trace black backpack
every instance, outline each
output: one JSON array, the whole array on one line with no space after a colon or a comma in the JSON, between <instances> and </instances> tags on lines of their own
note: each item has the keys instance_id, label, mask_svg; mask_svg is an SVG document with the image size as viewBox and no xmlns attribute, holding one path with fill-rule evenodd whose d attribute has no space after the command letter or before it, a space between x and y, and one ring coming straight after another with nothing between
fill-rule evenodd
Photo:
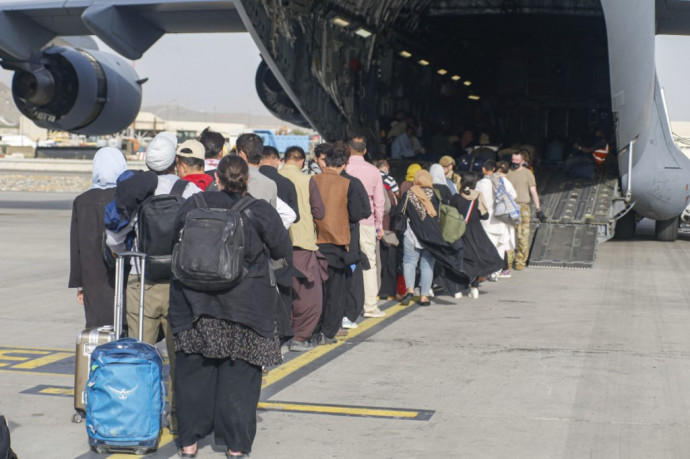
<instances>
[{"instance_id":1,"label":"black backpack","mask_svg":"<svg viewBox=\"0 0 690 459\"><path fill-rule=\"evenodd\" d=\"M231 208L209 208L202 193L197 193L193 197L198 207L188 212L178 240L173 249L172 262L172 273L185 286L194 290L213 291L230 289L240 282L245 272L244 266L245 250L247 240L245 232L248 221L245 222L242 212L250 215L250 211L245 209L257 199L248 196L240 199Z\"/></svg>"},{"instance_id":2,"label":"black backpack","mask_svg":"<svg viewBox=\"0 0 690 459\"><path fill-rule=\"evenodd\" d=\"M182 195L189 182L180 179L176 181L171 190L170 194L155 195L148 198L140 204L137 210L136 237L137 245L136 250L147 254L146 271L146 280L157 282L169 280L171 276L171 263L172 249L175 238L175 226L177 213L185 201Z\"/></svg>"}]
</instances>

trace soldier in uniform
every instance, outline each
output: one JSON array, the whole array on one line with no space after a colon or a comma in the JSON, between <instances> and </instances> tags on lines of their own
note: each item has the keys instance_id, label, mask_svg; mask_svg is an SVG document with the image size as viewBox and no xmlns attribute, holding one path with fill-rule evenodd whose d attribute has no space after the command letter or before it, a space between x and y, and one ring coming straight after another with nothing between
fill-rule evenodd
<instances>
[{"instance_id":1,"label":"soldier in uniform","mask_svg":"<svg viewBox=\"0 0 690 459\"><path fill-rule=\"evenodd\" d=\"M521 270L525 268L529 257L530 241L531 202L534 204L537 218L542 222L546 222L546 218L541 209L539 198L537 191L536 182L533 172L525 166L529 156L526 150L522 149L515 152L512 156L511 169L507 175L507 179L511 182L517 193L516 203L520 206L520 210L521 222L515 226L517 245L517 251L508 251L508 269L512 269L513 261L515 262L515 270Z\"/></svg>"}]
</instances>

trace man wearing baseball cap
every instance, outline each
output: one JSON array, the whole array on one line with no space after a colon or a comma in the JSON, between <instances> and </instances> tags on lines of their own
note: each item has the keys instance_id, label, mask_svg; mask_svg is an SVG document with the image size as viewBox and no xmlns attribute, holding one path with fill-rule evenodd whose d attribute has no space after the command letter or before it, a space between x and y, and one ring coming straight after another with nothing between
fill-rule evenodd
<instances>
[{"instance_id":1,"label":"man wearing baseball cap","mask_svg":"<svg viewBox=\"0 0 690 459\"><path fill-rule=\"evenodd\" d=\"M201 190L205 191L214 179L204 171L205 167L205 148L202 143L194 139L190 139L177 146L176 155L177 175L182 179L196 184Z\"/></svg>"}]
</instances>

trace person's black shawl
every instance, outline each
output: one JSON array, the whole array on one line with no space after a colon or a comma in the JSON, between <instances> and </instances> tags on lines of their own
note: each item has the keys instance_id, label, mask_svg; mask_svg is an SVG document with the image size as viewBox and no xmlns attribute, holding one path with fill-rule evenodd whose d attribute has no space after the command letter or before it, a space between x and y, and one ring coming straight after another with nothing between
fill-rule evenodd
<instances>
[{"instance_id":1,"label":"person's black shawl","mask_svg":"<svg viewBox=\"0 0 690 459\"><path fill-rule=\"evenodd\" d=\"M408 203L405 213L409 219L410 227L414 233L421 245L431 253L437 262L446 268L446 275L456 282L462 284L468 283L469 279L463 268L463 253L462 244L457 242L451 246L443 238L439 225L438 216L434 217L427 216L422 222L412 203ZM439 202L435 195L430 199L438 212L439 206ZM400 203L396 212L400 212L405 199L403 198Z\"/></svg>"}]
</instances>

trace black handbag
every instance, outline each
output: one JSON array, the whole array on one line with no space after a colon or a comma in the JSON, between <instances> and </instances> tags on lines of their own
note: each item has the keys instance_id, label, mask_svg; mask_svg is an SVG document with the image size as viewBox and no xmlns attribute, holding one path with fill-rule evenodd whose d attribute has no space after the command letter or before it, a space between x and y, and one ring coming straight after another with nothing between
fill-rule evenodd
<instances>
[{"instance_id":1,"label":"black handbag","mask_svg":"<svg viewBox=\"0 0 690 459\"><path fill-rule=\"evenodd\" d=\"M394 219L392 227L393 231L399 235L401 238L407 229L407 219L406 210L409 198L410 197L406 194L405 200L403 201L401 210L397 214Z\"/></svg>"}]
</instances>

